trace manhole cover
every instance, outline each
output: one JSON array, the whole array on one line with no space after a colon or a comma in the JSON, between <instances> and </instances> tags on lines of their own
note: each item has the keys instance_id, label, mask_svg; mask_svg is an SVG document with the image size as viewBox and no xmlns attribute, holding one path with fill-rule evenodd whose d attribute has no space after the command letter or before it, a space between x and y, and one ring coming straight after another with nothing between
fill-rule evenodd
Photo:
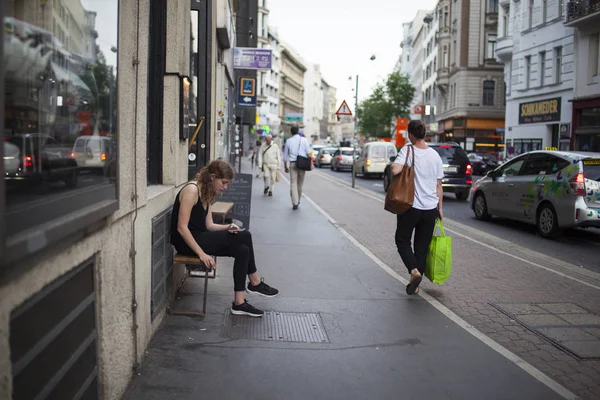
<instances>
[{"instance_id":1,"label":"manhole cover","mask_svg":"<svg viewBox=\"0 0 600 400\"><path fill-rule=\"evenodd\" d=\"M233 315L227 309L225 316L223 331L223 336L235 339L250 339L270 341L300 342L309 343L325 343L329 341L322 322L320 315L316 313L305 313L287 312L267 311L262 318L255 318Z\"/></svg>"},{"instance_id":2,"label":"manhole cover","mask_svg":"<svg viewBox=\"0 0 600 400\"><path fill-rule=\"evenodd\" d=\"M526 328L549 341L562 350L583 360L600 359L600 316L590 313L586 310L572 303L502 303L496 304L488 303L501 312L518 322Z\"/></svg>"}]
</instances>

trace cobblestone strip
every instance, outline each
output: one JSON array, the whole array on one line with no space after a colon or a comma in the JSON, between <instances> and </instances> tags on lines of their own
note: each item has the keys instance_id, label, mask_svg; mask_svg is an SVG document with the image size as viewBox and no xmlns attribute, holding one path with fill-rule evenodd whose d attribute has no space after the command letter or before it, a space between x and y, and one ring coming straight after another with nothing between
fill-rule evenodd
<instances>
[{"instance_id":1,"label":"cobblestone strip","mask_svg":"<svg viewBox=\"0 0 600 400\"><path fill-rule=\"evenodd\" d=\"M600 360L581 360L563 351L544 338L534 333L490 304L505 303L573 303L595 314L600 315L600 291L577 282L533 266L455 235L453 239L453 274L445 285L434 285L425 280L424 289L432 296L476 328L584 399L600 399ZM362 196L348 187L335 184L316 174L310 174L306 180L304 192L329 214L351 235L393 269L407 277L407 272L397 253L394 241L395 216L384 211L381 201Z\"/></svg>"}]
</instances>

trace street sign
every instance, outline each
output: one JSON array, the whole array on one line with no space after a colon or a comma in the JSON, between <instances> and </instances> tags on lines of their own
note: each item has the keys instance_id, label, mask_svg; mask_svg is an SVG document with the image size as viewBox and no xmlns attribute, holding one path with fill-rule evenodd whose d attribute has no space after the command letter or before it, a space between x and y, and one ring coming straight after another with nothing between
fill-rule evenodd
<instances>
[{"instance_id":1,"label":"street sign","mask_svg":"<svg viewBox=\"0 0 600 400\"><path fill-rule=\"evenodd\" d=\"M287 115L286 113L284 120L289 123L297 122L301 123L303 120L303 114L301 113L288 113Z\"/></svg>"},{"instance_id":2,"label":"street sign","mask_svg":"<svg viewBox=\"0 0 600 400\"><path fill-rule=\"evenodd\" d=\"M238 104L241 107L256 107L257 103L256 90L256 79L254 78L240 77L239 81Z\"/></svg>"},{"instance_id":3,"label":"street sign","mask_svg":"<svg viewBox=\"0 0 600 400\"><path fill-rule=\"evenodd\" d=\"M272 49L264 49L240 47L233 48L233 57L234 69L267 69L267 70L271 69L272 63Z\"/></svg>"},{"instance_id":4,"label":"street sign","mask_svg":"<svg viewBox=\"0 0 600 400\"><path fill-rule=\"evenodd\" d=\"M338 110L337 109L336 115L341 116L352 116L352 113L348 105L345 100L344 100Z\"/></svg>"},{"instance_id":5,"label":"street sign","mask_svg":"<svg viewBox=\"0 0 600 400\"><path fill-rule=\"evenodd\" d=\"M424 106L419 104L414 106L413 111L414 114L420 114L422 115L424 111Z\"/></svg>"}]
</instances>

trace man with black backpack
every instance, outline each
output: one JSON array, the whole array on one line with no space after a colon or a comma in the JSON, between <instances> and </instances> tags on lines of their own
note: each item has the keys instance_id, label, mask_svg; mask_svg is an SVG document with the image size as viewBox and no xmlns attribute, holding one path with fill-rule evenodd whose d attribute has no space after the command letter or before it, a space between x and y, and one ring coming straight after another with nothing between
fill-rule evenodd
<instances>
[{"instance_id":1,"label":"man with black backpack","mask_svg":"<svg viewBox=\"0 0 600 400\"><path fill-rule=\"evenodd\" d=\"M265 142L258 151L258 165L263 173L264 181L264 194L270 196L274 195L273 194L275 183L279 181L278 173L279 173L281 163L279 146L273 141L272 135L268 134L265 138Z\"/></svg>"},{"instance_id":2,"label":"man with black backpack","mask_svg":"<svg viewBox=\"0 0 600 400\"><path fill-rule=\"evenodd\" d=\"M306 171L312 169L312 161L310 155L311 151L310 146L306 138L299 135L299 128L294 125L291 129L292 137L287 140L285 145L283 158L285 166L285 172L290 174L290 192L293 208L293 210L297 210L302 196L302 190Z\"/></svg>"}]
</instances>

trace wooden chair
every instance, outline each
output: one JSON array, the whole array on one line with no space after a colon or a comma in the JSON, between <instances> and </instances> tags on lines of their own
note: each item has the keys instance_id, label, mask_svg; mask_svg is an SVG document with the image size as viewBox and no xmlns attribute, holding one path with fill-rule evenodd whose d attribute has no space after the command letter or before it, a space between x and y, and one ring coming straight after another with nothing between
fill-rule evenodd
<instances>
[{"instance_id":1,"label":"wooden chair","mask_svg":"<svg viewBox=\"0 0 600 400\"><path fill-rule=\"evenodd\" d=\"M194 256L187 256L179 254L176 254L173 259L174 264L175 263L185 264L187 271L187 277L204 278L204 284L203 301L202 312L200 313L193 311L178 311L172 310L169 306L166 311L171 315L193 316L198 317L204 317L206 313L208 280L216 278L216 257L213 257L215 261L215 267L212 274L208 273L210 271L198 257ZM194 275L195 268L189 268L195 266L199 267L198 269L205 271L203 276Z\"/></svg>"}]
</instances>

